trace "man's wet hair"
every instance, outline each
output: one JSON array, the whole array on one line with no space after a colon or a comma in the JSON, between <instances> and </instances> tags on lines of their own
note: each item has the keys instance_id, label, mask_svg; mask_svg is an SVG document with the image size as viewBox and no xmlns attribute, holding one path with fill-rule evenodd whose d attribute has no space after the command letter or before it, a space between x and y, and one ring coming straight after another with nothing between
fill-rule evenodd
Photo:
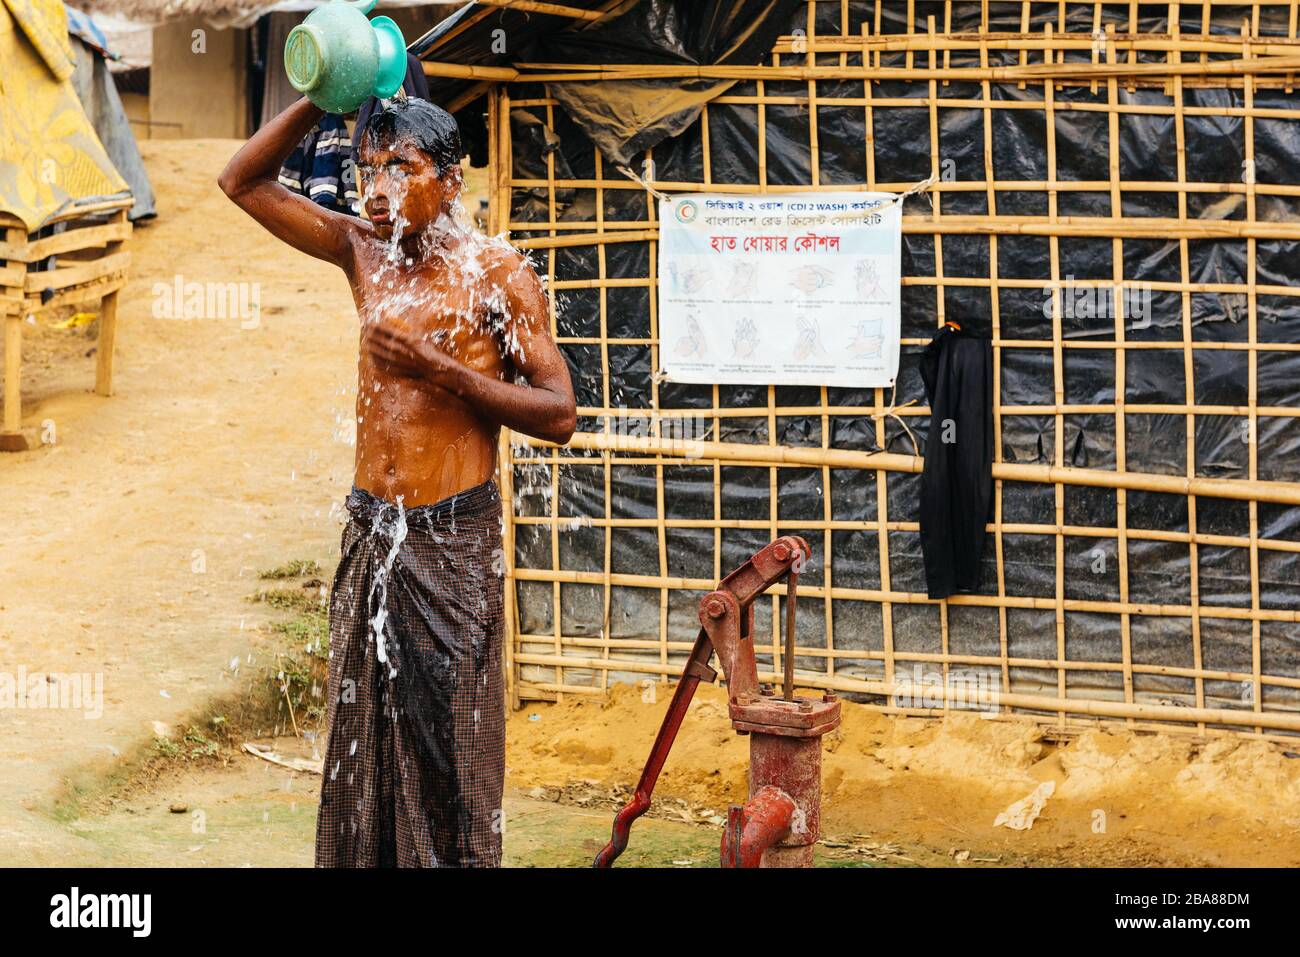
<instances>
[{"instance_id":1,"label":"man's wet hair","mask_svg":"<svg viewBox=\"0 0 1300 957\"><path fill-rule=\"evenodd\" d=\"M364 129L361 142L369 141L371 146L389 145L407 138L431 159L439 176L452 166L460 164L462 153L457 122L449 113L421 97L389 100L386 105L370 114Z\"/></svg>"}]
</instances>

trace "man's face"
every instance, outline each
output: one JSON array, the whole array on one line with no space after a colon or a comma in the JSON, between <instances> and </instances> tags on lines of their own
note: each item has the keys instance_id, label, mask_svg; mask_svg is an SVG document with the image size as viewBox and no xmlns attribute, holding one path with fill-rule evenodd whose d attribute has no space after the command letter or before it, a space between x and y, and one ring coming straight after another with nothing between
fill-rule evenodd
<instances>
[{"instance_id":1,"label":"man's face","mask_svg":"<svg viewBox=\"0 0 1300 957\"><path fill-rule=\"evenodd\" d=\"M379 236L389 240L398 218L404 221L403 236L418 235L450 207L460 189L460 168L453 164L440 177L432 160L408 138L373 144L368 136L362 143L359 155L359 169L364 206Z\"/></svg>"}]
</instances>

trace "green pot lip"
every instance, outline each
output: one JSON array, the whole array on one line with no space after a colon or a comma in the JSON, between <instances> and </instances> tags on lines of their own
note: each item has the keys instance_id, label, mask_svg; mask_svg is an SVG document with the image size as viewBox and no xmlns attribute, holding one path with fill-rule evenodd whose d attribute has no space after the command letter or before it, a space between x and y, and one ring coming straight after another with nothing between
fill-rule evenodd
<instances>
[{"instance_id":1,"label":"green pot lip","mask_svg":"<svg viewBox=\"0 0 1300 957\"><path fill-rule=\"evenodd\" d=\"M376 80L373 95L382 99L390 98L401 88L406 76L407 64L405 39L398 24L387 16L378 16L369 20L375 41L377 60ZM392 41L393 57L389 62L384 59L384 45L380 35L386 36Z\"/></svg>"},{"instance_id":2,"label":"green pot lip","mask_svg":"<svg viewBox=\"0 0 1300 957\"><path fill-rule=\"evenodd\" d=\"M294 34L300 33L308 37L315 52L314 63L315 67L307 81L300 87L291 74L289 78L291 83L299 92L305 93L319 87L324 78L328 73L328 61L327 44L323 43L318 27L314 24L305 22L299 24L292 29L286 43L293 41Z\"/></svg>"}]
</instances>

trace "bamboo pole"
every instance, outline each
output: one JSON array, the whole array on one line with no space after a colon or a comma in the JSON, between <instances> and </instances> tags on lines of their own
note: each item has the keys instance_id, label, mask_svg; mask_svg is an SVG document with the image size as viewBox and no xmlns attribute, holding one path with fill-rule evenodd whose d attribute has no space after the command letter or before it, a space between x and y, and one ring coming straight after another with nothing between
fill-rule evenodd
<instances>
[{"instance_id":1,"label":"bamboo pole","mask_svg":"<svg viewBox=\"0 0 1300 957\"><path fill-rule=\"evenodd\" d=\"M603 18L606 14L599 9L593 10L537 0L476 0L480 6L497 7L528 13L535 13L566 18L586 22L594 22Z\"/></svg>"},{"instance_id":2,"label":"bamboo pole","mask_svg":"<svg viewBox=\"0 0 1300 957\"><path fill-rule=\"evenodd\" d=\"M425 60L421 65L426 76L444 78L475 79L502 82L509 82L518 78L521 72L517 69L510 67L497 67L474 65L465 65L442 61Z\"/></svg>"},{"instance_id":3,"label":"bamboo pole","mask_svg":"<svg viewBox=\"0 0 1300 957\"><path fill-rule=\"evenodd\" d=\"M822 38L806 44L810 54L836 54L850 52L928 52L934 50L947 52L977 49L983 45L990 50L1023 51L1094 51L1097 42L1090 33L1058 34L1050 39L1039 33L1002 33L996 34L964 33L948 34L932 35L923 34L890 34L868 37L865 42L848 38ZM1168 34L1130 34L1116 34L1114 41L1117 50L1131 54L1138 52L1166 53L1170 52L1228 54L1238 53L1242 49L1239 40L1218 35ZM1300 42L1288 37L1266 37L1260 41L1256 50L1261 56L1292 56L1300 53ZM573 70L634 70L640 68L634 64L519 63L520 68L530 70L558 69ZM773 48L776 53L791 54L801 39L787 36L777 40Z\"/></svg>"},{"instance_id":4,"label":"bamboo pole","mask_svg":"<svg viewBox=\"0 0 1300 957\"><path fill-rule=\"evenodd\" d=\"M1195 435L1195 376L1194 353L1190 346L1193 336L1191 292L1180 294L1180 304L1183 341L1184 400L1188 407L1185 417L1184 451L1187 476L1194 477L1196 456ZM1189 540L1189 594L1192 611L1191 621L1193 666L1198 672L1203 665L1202 625L1200 611L1200 555L1197 534L1198 517L1196 496L1187 496ZM1187 182L1186 118L1182 113L1185 97L1182 77L1175 77L1173 83L1173 93L1176 110L1175 125L1177 178L1180 186ZM1190 247L1187 239L1179 239L1179 260L1180 278L1186 281L1191 277ZM1168 14L1171 33L1175 38L1180 37L1180 21L1177 3L1170 3ZM1204 679L1198 676L1194 680L1196 707L1205 707ZM1181 189L1178 193L1178 217L1180 221L1188 218L1187 194ZM1169 52L1170 63L1177 63L1183 54L1178 48ZM1205 730L1203 721L1197 728Z\"/></svg>"},{"instance_id":5,"label":"bamboo pole","mask_svg":"<svg viewBox=\"0 0 1300 957\"><path fill-rule=\"evenodd\" d=\"M1254 188L1256 182L1255 125L1250 113L1254 97L1254 86L1248 75L1245 87L1245 104L1247 111L1244 140L1247 194L1247 217L1253 221L1258 213ZM1258 352L1252 348L1248 353L1248 381L1247 400L1251 410L1247 421L1248 435L1248 477L1255 480L1258 473L1258 415L1255 409L1258 393ZM1254 287L1258 276L1258 252L1256 239L1247 239L1247 280L1251 287L1248 293L1248 342L1253 346L1258 342L1258 293ZM1249 552L1251 601L1252 612L1260 609L1258 529L1258 502L1250 501L1248 515L1251 544ZM1251 703L1255 712L1261 713L1263 705L1261 631L1258 619L1252 621L1251 641L1252 661ZM1244 58L1248 60L1252 57L1251 26L1244 20L1241 27ZM1258 7L1255 11L1256 29L1258 22ZM1257 731L1263 727L1262 722L1255 725Z\"/></svg>"},{"instance_id":6,"label":"bamboo pole","mask_svg":"<svg viewBox=\"0 0 1300 957\"><path fill-rule=\"evenodd\" d=\"M796 685L827 688L831 690L884 696L930 694L940 697L945 703L975 711L1007 707L1060 712L1112 719L1143 719L1151 721L1195 722L1243 727L1267 728L1300 733L1300 714L1266 713L1217 708L1200 708L1079 698L1064 698L1018 693L990 693L947 686L931 688L902 682L870 681L842 676L796 675ZM563 656L559 657L527 654L520 657L527 663L598 669L603 668L628 668L629 662ZM759 677L776 681L777 673L771 672Z\"/></svg>"},{"instance_id":7,"label":"bamboo pole","mask_svg":"<svg viewBox=\"0 0 1300 957\"><path fill-rule=\"evenodd\" d=\"M991 222L987 217L950 215L937 219L933 216L913 215L902 218L904 234L943 234L1095 238L1210 239L1300 240L1300 223L1223 220L1192 220L1182 223L1175 219L1149 217L1118 220L1105 217L1061 217L1055 222L1035 216L1005 217ZM576 230L589 224L557 221L543 222L510 222L511 231ZM642 220L624 223L606 222L606 230L645 229ZM512 187L546 186L549 182L514 179ZM737 193L759 193L759 189L741 184L728 190ZM774 187L767 191L775 193L799 191L797 187ZM703 192L702 187L696 184L679 192ZM573 187L581 184L560 181L559 187ZM594 182L580 188L595 188ZM678 184L660 184L674 189ZM619 241L615 238L606 238L604 242ZM601 188L609 188L609 183L601 183Z\"/></svg>"},{"instance_id":8,"label":"bamboo pole","mask_svg":"<svg viewBox=\"0 0 1300 957\"><path fill-rule=\"evenodd\" d=\"M560 515L555 520L565 527L578 520L599 527L686 529L765 529L770 525L767 520L732 518L630 518L606 519L598 517ZM817 531L919 531L919 522L902 520L846 519L799 519L778 522L778 528ZM1126 531L1130 540L1249 549L1252 545L1249 537L1172 530L1131 528ZM1115 530L1106 527L1068 524L1064 525L992 521L985 528L990 533L1002 532L1017 535L1064 535L1070 537L1101 539L1113 539ZM1261 550L1300 554L1300 542L1260 538L1256 543ZM514 525L550 525L551 516L520 516L514 518ZM623 458L611 456L611 465L644 465L645 458ZM538 458L513 459L516 464L526 463L537 464Z\"/></svg>"},{"instance_id":9,"label":"bamboo pole","mask_svg":"<svg viewBox=\"0 0 1300 957\"><path fill-rule=\"evenodd\" d=\"M719 65L715 66L649 65L612 69L604 64L598 68L566 71L541 69L531 72L520 71L510 82L534 84L670 79L685 80L744 80L789 81L870 79L915 82L936 80L978 83L984 80L1007 83L1070 79L1092 80L1113 77L1157 77L1164 80L1173 75L1215 78L1286 74L1300 68L1300 53L1248 60L1215 60L1202 63L1190 62L1172 66L1162 63L1136 63L1094 64L1090 62L1062 61L1041 66L972 68L891 68L820 66L815 67Z\"/></svg>"},{"instance_id":10,"label":"bamboo pole","mask_svg":"<svg viewBox=\"0 0 1300 957\"><path fill-rule=\"evenodd\" d=\"M700 441L665 440L651 437L597 433L579 433L567 444L566 448L597 451L620 451L768 465L822 466L919 473L923 470L924 458L896 453ZM993 478L1020 482L1057 483L1092 487L1142 490L1183 496L1192 495L1247 501L1261 501L1300 506L1300 484L1256 480L1220 479L1003 462L994 466ZM529 437L522 437L531 447L556 448L554 444Z\"/></svg>"},{"instance_id":11,"label":"bamboo pole","mask_svg":"<svg viewBox=\"0 0 1300 957\"><path fill-rule=\"evenodd\" d=\"M503 582L503 666L506 687L505 706L507 713L518 709L520 703L517 668L514 658L517 636L520 632L514 571L515 553L514 463L510 448L512 431L503 427L498 438L498 475L503 504L502 513L502 552L500 566ZM493 236L500 232L509 218L509 180L511 160L508 87L493 89L488 101L487 127L489 136L488 182L489 186L488 229Z\"/></svg>"},{"instance_id":12,"label":"bamboo pole","mask_svg":"<svg viewBox=\"0 0 1300 957\"><path fill-rule=\"evenodd\" d=\"M631 653L669 648L679 667L692 646L692 641L679 640L664 642L630 638L619 643L619 652L628 656L608 659L620 663L628 671L636 671L639 665L648 663L648 658ZM1235 683L1252 678L1249 671L1197 669L1180 666L1135 663L1131 666L1136 674L1167 677L1196 678ZM1009 666L1022 669L1062 668L1067 671L1080 673L1121 674L1124 668L1123 662L1095 662L1037 658L1014 655L1007 659ZM899 661L914 664L943 664L992 669L1000 662L1000 658L973 654L940 654L915 651L901 651L896 654ZM843 649L838 650L804 647L797 649L800 657L837 659L853 662L874 664L883 660L884 652L875 650ZM604 643L598 639L579 635L564 635L563 647L575 650L575 657L582 657L590 651L604 651ZM1300 690L1300 679L1264 675L1264 682L1271 687ZM530 642L538 640L538 636L522 635L523 639ZM816 681L805 672L805 680L810 684Z\"/></svg>"},{"instance_id":13,"label":"bamboo pole","mask_svg":"<svg viewBox=\"0 0 1300 957\"><path fill-rule=\"evenodd\" d=\"M28 266L25 260L8 262L0 277L0 293L8 308L2 313L4 328L4 367L3 422L0 433L11 437L5 443L15 443L26 449L27 441L19 440L22 417L21 411L22 323L25 317L24 293ZM0 232L6 247L20 251L27 244L28 236L25 226L12 217L2 217L0 221Z\"/></svg>"}]
</instances>

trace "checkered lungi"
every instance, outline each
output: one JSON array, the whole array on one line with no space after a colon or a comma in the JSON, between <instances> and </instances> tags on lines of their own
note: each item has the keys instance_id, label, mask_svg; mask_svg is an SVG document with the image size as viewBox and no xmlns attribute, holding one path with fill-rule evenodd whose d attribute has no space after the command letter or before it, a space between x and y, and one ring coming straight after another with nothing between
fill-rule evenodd
<instances>
[{"instance_id":1,"label":"checkered lungi","mask_svg":"<svg viewBox=\"0 0 1300 957\"><path fill-rule=\"evenodd\" d=\"M504 767L503 596L500 498L496 485L489 481L439 502L406 510L404 540L397 506L355 488L346 501L351 518L343 533L341 561L334 579L329 611L330 644L328 718L330 727L317 824L315 862L318 867L487 867L500 866ZM384 568L396 541L400 541L390 572Z\"/></svg>"}]
</instances>

